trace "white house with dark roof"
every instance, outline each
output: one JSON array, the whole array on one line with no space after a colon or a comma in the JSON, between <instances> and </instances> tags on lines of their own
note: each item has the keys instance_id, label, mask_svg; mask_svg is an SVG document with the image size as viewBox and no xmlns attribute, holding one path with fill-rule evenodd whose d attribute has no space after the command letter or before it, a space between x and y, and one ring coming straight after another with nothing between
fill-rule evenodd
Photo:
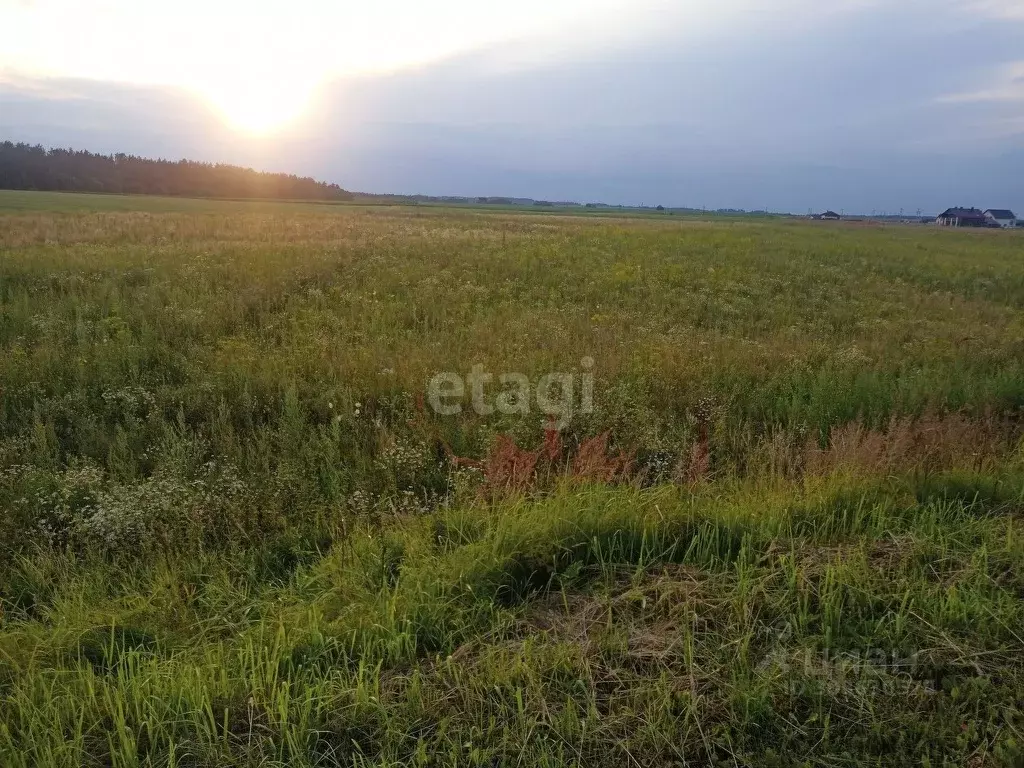
<instances>
[{"instance_id":1,"label":"white house with dark roof","mask_svg":"<svg viewBox=\"0 0 1024 768\"><path fill-rule=\"evenodd\" d=\"M1007 209L990 209L985 211L985 217L988 222L993 225L997 225L1003 228L1013 228L1017 226L1017 220L1013 212Z\"/></svg>"}]
</instances>

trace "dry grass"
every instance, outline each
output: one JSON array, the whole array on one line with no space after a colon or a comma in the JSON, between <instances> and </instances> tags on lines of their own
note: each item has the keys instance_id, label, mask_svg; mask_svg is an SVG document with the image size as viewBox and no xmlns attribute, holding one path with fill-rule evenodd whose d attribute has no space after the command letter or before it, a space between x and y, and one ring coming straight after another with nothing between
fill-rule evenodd
<instances>
[{"instance_id":1,"label":"dry grass","mask_svg":"<svg viewBox=\"0 0 1024 768\"><path fill-rule=\"evenodd\" d=\"M804 446L802 460L806 473L824 474L840 471L850 471L880 474L918 470L932 471L955 466L984 472L1017 448L1023 434L1021 422L1015 417L997 416L990 412L975 415L959 412L940 414L931 410L918 417L893 415L885 430L868 429L855 422L832 429L826 448L822 448L812 439Z\"/></svg>"},{"instance_id":2,"label":"dry grass","mask_svg":"<svg viewBox=\"0 0 1024 768\"><path fill-rule=\"evenodd\" d=\"M521 495L539 488L549 488L559 481L593 482L610 484L634 480L634 461L633 454L609 450L610 431L583 440L574 448L565 445L560 430L548 427L545 431L542 445L534 450L520 448L511 436L498 434L489 452L483 461L457 457L446 444L444 447L452 466L480 471L482 478L480 493L482 498L497 500L507 496Z\"/></svg>"}]
</instances>

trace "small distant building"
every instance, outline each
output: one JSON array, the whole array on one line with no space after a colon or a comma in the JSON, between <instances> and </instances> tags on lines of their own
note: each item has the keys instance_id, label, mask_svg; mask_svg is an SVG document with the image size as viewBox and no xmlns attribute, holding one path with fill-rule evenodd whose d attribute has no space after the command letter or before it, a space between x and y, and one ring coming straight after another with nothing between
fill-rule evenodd
<instances>
[{"instance_id":1,"label":"small distant building","mask_svg":"<svg viewBox=\"0 0 1024 768\"><path fill-rule=\"evenodd\" d=\"M990 226L998 226L1002 228L1013 228L1017 226L1017 220L1015 214L1011 211L1007 209L990 209L985 211L984 215Z\"/></svg>"},{"instance_id":2,"label":"small distant building","mask_svg":"<svg viewBox=\"0 0 1024 768\"><path fill-rule=\"evenodd\" d=\"M817 220L822 220L837 221L842 219L841 215L830 210L816 216L812 217Z\"/></svg>"},{"instance_id":3,"label":"small distant building","mask_svg":"<svg viewBox=\"0 0 1024 768\"><path fill-rule=\"evenodd\" d=\"M936 223L941 226L962 227L985 227L989 226L988 220L983 212L976 208L963 208L958 207L948 209L939 215L936 220Z\"/></svg>"}]
</instances>

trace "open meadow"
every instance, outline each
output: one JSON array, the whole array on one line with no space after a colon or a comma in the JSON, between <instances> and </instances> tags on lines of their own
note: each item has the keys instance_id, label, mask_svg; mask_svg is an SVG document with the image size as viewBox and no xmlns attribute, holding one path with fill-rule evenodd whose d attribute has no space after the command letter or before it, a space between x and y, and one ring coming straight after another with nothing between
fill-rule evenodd
<instances>
[{"instance_id":1,"label":"open meadow","mask_svg":"<svg viewBox=\"0 0 1024 768\"><path fill-rule=\"evenodd\" d=\"M754 219L586 216L416 207L244 202L0 192L0 766L94 766L1015 766L1024 762L1024 241L1022 233Z\"/></svg>"}]
</instances>

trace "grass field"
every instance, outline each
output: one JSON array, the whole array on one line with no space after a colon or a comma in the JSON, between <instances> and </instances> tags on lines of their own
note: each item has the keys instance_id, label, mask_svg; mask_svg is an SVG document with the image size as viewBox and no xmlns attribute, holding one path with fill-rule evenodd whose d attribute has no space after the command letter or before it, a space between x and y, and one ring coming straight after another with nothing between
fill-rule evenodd
<instances>
[{"instance_id":1,"label":"grass field","mask_svg":"<svg viewBox=\"0 0 1024 768\"><path fill-rule=\"evenodd\" d=\"M0 192L0 766L556 766L1021 765L1024 761L1024 242L1019 233L774 221L533 215L464 209L224 202ZM532 387L548 374L573 375L573 411L565 396L477 413L467 384L460 415L441 415L431 404L431 377L449 371L470 382L474 365L494 375L485 393L493 404L511 373ZM583 408L585 376L592 376L592 408Z\"/></svg>"}]
</instances>

